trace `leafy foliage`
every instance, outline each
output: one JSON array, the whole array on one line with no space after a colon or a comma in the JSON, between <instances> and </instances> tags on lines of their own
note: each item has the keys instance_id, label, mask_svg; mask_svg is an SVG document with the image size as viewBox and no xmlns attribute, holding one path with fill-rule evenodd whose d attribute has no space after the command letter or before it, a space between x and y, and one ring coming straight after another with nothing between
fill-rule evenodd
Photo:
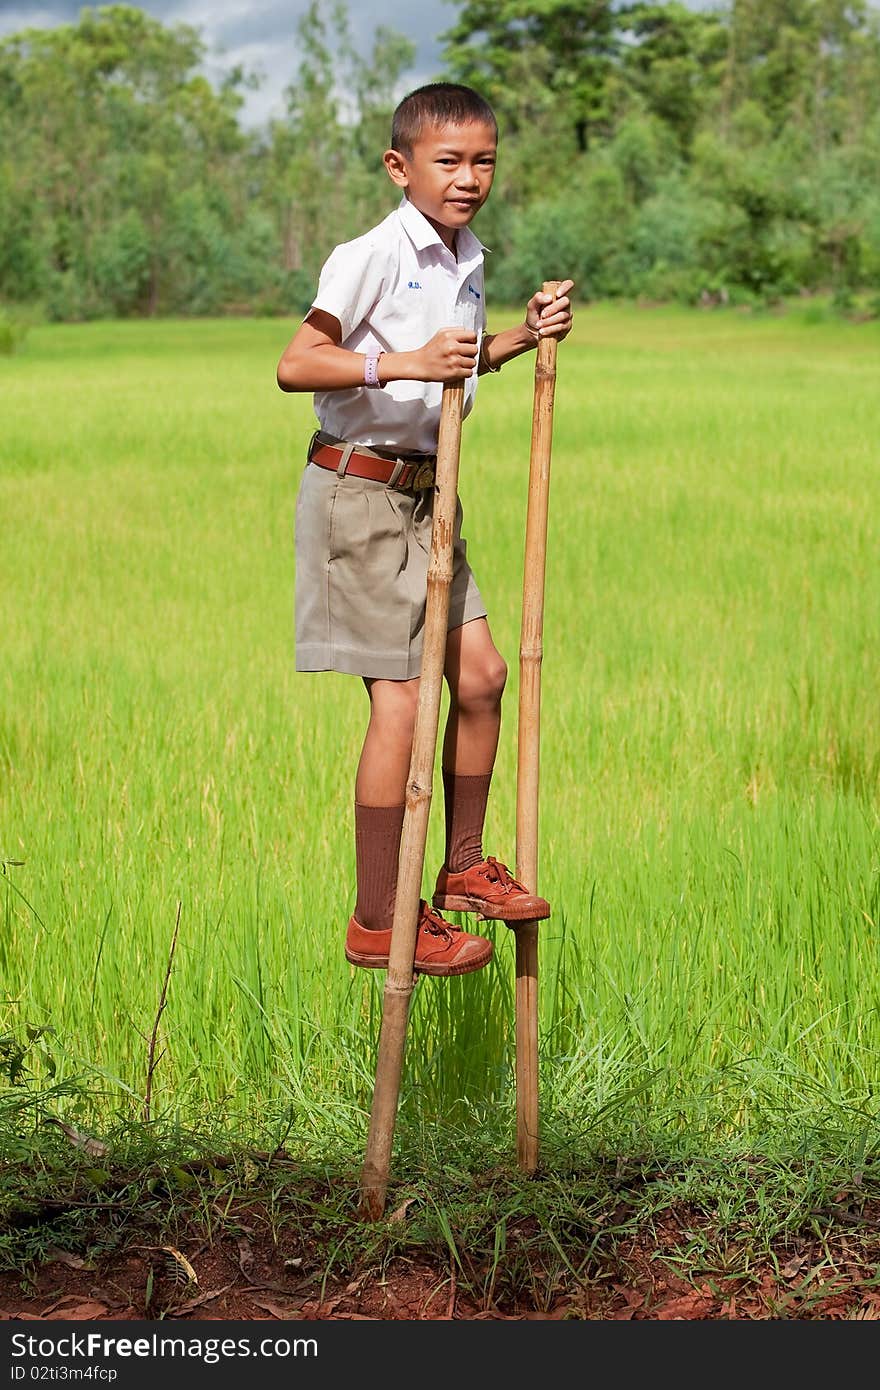
<instances>
[{"instance_id":1,"label":"leafy foliage","mask_svg":"<svg viewBox=\"0 0 880 1390\"><path fill-rule=\"evenodd\" d=\"M461 0L445 41L445 77L476 85L500 116L501 150L497 185L477 229L495 252L487 269L492 297L519 301L546 277L572 275L582 296L644 295L692 301L714 296L769 302L791 292L830 289L839 305L880 281L880 20L866 0L730 0L709 10L679 3L573 4L568 0ZM380 167L393 111L416 53L412 41L380 24L368 54L355 50L343 0L312 0L297 29L298 62L286 92L286 114L258 132L241 125L242 90L256 80L235 68L215 87L200 72L205 46L196 28L163 23L123 3L83 10L77 24L26 30L0 42L0 302L38 304L56 320L152 314L289 313L306 309L328 250L382 218L398 197Z\"/></svg>"}]
</instances>

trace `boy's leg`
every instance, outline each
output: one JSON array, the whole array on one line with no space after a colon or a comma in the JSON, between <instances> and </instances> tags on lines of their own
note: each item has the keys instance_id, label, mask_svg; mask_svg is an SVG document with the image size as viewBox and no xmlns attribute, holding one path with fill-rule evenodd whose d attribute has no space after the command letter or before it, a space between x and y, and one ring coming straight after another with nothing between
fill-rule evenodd
<instances>
[{"instance_id":1,"label":"boy's leg","mask_svg":"<svg viewBox=\"0 0 880 1390\"><path fill-rule=\"evenodd\" d=\"M482 861L482 832L501 725L501 702L507 675L506 663L494 645L486 618L478 618L450 631L447 643L445 671L451 698L443 745L442 768L446 825L446 868L456 872L465 870Z\"/></svg>"},{"instance_id":2,"label":"boy's leg","mask_svg":"<svg viewBox=\"0 0 880 1390\"><path fill-rule=\"evenodd\" d=\"M364 680L370 700L371 713L358 767L355 791L355 820L357 883L356 919L366 929L389 930L393 919L400 839L405 807L405 790L410 761L419 683L417 679L409 681Z\"/></svg>"},{"instance_id":3,"label":"boy's leg","mask_svg":"<svg viewBox=\"0 0 880 1390\"><path fill-rule=\"evenodd\" d=\"M445 672L450 692L450 707L443 747L443 773L446 821L446 861L438 876L433 902L437 908L478 912L486 918L511 921L540 920L550 915L547 901L526 892L503 863L493 857L483 858L482 835L490 782L497 749L501 718L501 703L507 672L506 664L494 645L486 619L479 617L449 632Z\"/></svg>"},{"instance_id":4,"label":"boy's leg","mask_svg":"<svg viewBox=\"0 0 880 1390\"><path fill-rule=\"evenodd\" d=\"M355 819L357 882L357 905L348 925L345 954L352 964L387 969L396 893L400 842L418 696L419 681L364 680L370 698L371 712L357 773L355 796ZM445 975L467 973L484 966L492 955L492 943L478 936L469 935L447 922L423 900L421 906L414 967L418 973Z\"/></svg>"}]
</instances>

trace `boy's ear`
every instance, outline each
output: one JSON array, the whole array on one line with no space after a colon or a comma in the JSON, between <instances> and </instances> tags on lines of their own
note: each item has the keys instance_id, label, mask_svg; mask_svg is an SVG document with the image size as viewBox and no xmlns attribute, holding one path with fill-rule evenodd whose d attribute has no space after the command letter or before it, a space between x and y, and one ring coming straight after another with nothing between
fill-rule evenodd
<instances>
[{"instance_id":1,"label":"boy's ear","mask_svg":"<svg viewBox=\"0 0 880 1390\"><path fill-rule=\"evenodd\" d=\"M399 151L392 149L387 149L382 158L387 172L393 183L400 188L406 188L408 184L408 172L405 158Z\"/></svg>"}]
</instances>

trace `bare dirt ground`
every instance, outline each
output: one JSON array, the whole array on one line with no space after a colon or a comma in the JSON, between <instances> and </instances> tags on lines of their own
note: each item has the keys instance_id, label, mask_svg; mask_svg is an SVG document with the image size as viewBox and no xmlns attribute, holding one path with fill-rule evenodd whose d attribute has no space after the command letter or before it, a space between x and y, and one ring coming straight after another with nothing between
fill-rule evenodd
<instances>
[{"instance_id":1,"label":"bare dirt ground","mask_svg":"<svg viewBox=\"0 0 880 1390\"><path fill-rule=\"evenodd\" d=\"M880 1319L880 1209L863 1208L857 1224L831 1221L822 1233L791 1241L756 1264L739 1252L731 1252L730 1270L689 1268L681 1259L701 1222L701 1248L707 1247L705 1218L686 1208L669 1212L651 1230L620 1241L605 1257L598 1255L588 1278L575 1278L563 1263L531 1269L531 1293L505 1291L505 1267L476 1264L465 1272L456 1261L410 1254L334 1276L327 1249L286 1246L270 1233L263 1209L241 1207L232 1230L207 1238L195 1228L175 1246L130 1244L92 1259L51 1247L37 1269L0 1273L0 1320L186 1320L494 1320L565 1319L644 1320Z\"/></svg>"}]
</instances>

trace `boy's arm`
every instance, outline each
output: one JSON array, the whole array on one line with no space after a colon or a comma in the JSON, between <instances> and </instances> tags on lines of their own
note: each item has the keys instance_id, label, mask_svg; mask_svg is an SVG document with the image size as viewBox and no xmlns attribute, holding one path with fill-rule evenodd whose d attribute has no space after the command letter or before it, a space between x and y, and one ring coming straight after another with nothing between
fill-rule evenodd
<instances>
[{"instance_id":1,"label":"boy's arm","mask_svg":"<svg viewBox=\"0 0 880 1390\"><path fill-rule=\"evenodd\" d=\"M277 368L277 383L283 391L322 391L360 387L365 384L365 363L368 355L341 347L342 328L339 320L324 310L312 309L282 355ZM431 381L456 380L472 374L476 365L477 341L475 333L454 327L441 330L421 348L409 352L381 353L377 371L380 385L395 379Z\"/></svg>"},{"instance_id":2,"label":"boy's arm","mask_svg":"<svg viewBox=\"0 0 880 1390\"><path fill-rule=\"evenodd\" d=\"M568 334L572 326L572 314L569 295L574 283L571 279L560 283L555 297L539 291L527 303L524 323L493 335L483 334L478 372L497 372L504 363L519 355L536 347L540 338L551 337L561 341Z\"/></svg>"}]
</instances>

